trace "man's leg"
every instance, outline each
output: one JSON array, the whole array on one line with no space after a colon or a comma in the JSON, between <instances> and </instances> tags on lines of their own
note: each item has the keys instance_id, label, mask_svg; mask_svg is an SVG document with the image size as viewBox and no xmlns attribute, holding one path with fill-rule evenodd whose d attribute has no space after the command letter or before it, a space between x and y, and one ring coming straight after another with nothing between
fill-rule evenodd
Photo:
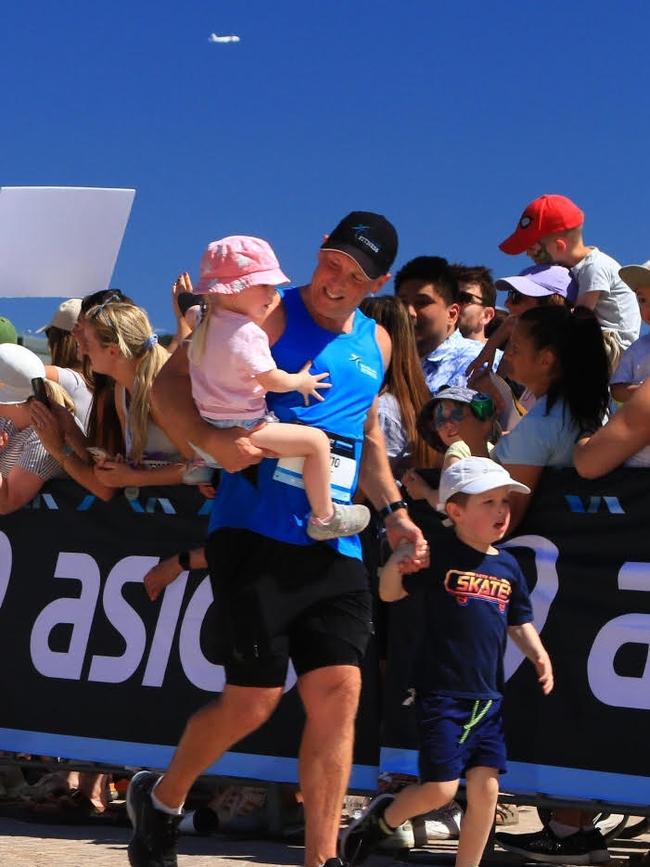
<instances>
[{"instance_id":1,"label":"man's leg","mask_svg":"<svg viewBox=\"0 0 650 867\"><path fill-rule=\"evenodd\" d=\"M298 683L299 691L306 712L306 722L300 750L300 781L305 810L306 825L305 846L305 867L317 867L336 855L342 805L347 788L351 768L355 721L361 685L360 669L351 665L334 665L313 670L301 676Z\"/></svg>"},{"instance_id":2,"label":"man's leg","mask_svg":"<svg viewBox=\"0 0 650 867\"><path fill-rule=\"evenodd\" d=\"M176 842L182 805L192 784L198 775L223 754L226 749L261 725L271 715L282 693L282 687L247 687L226 685L223 695L193 715L188 723L166 774L157 781L155 773L143 771L133 777L127 793L127 810L134 830L128 849L129 863L134 867L177 867Z\"/></svg>"},{"instance_id":3,"label":"man's leg","mask_svg":"<svg viewBox=\"0 0 650 867\"><path fill-rule=\"evenodd\" d=\"M261 726L273 714L282 694L282 687L251 687L233 686L227 684L221 697L202 708L190 718L167 771L156 786L155 795L160 802L171 809L180 808L196 778L231 746Z\"/></svg>"}]
</instances>

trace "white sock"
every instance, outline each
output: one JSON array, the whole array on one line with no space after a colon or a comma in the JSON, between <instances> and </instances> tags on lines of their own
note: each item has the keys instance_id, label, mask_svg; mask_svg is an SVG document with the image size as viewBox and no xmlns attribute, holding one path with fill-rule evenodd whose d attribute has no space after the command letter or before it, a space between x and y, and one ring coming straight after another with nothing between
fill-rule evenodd
<instances>
[{"instance_id":1,"label":"white sock","mask_svg":"<svg viewBox=\"0 0 650 867\"><path fill-rule=\"evenodd\" d=\"M155 791L160 782L161 777L154 786L151 792L151 800L154 808L166 814L176 816L183 814L183 805L177 808L169 807L161 802L156 796Z\"/></svg>"},{"instance_id":2,"label":"white sock","mask_svg":"<svg viewBox=\"0 0 650 867\"><path fill-rule=\"evenodd\" d=\"M580 828L575 826L571 826L557 822L554 819L549 822L549 829L560 839L564 839L579 832Z\"/></svg>"}]
</instances>

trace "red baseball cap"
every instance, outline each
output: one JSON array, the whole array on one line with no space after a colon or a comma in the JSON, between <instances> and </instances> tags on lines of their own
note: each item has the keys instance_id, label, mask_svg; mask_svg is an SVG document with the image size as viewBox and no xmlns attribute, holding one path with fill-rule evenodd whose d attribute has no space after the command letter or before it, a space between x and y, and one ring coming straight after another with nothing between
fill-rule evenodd
<instances>
[{"instance_id":1,"label":"red baseball cap","mask_svg":"<svg viewBox=\"0 0 650 867\"><path fill-rule=\"evenodd\" d=\"M515 231L498 246L504 253L512 255L520 254L536 244L540 239L549 235L575 228L583 224L584 220L584 213L576 204L566 197L561 195L550 194L541 196L531 202L525 209L519 221Z\"/></svg>"}]
</instances>

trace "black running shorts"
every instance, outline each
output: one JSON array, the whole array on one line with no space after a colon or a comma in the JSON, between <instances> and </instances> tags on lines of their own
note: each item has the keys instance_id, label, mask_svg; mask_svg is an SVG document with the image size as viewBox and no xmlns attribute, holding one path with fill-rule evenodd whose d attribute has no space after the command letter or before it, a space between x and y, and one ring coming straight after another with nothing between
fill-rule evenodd
<instances>
[{"instance_id":1,"label":"black running shorts","mask_svg":"<svg viewBox=\"0 0 650 867\"><path fill-rule=\"evenodd\" d=\"M207 540L206 551L215 598L216 636L220 660L224 664L227 684L243 686L272 687L284 685L290 657L298 676L315 669L335 665L361 665L371 630L371 602L365 567L360 560L342 556L325 543L301 546L280 542L247 530L222 528L212 533Z\"/></svg>"}]
</instances>

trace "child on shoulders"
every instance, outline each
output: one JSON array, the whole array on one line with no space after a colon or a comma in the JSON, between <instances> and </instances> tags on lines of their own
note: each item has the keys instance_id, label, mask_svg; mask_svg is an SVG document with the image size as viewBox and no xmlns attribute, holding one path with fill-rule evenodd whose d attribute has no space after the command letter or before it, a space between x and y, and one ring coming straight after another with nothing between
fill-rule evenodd
<instances>
[{"instance_id":1,"label":"child on shoulders","mask_svg":"<svg viewBox=\"0 0 650 867\"><path fill-rule=\"evenodd\" d=\"M332 385L323 381L329 373L310 374L310 360L297 372L280 371L272 357L268 337L261 325L277 300L277 287L288 282L270 245L264 240L247 236L231 236L209 244L202 260L200 281L194 294L209 294L207 314L193 334L189 352L190 374L194 401L203 419L218 428L242 427L246 430L252 444L276 457L304 457L302 476L311 511L306 530L308 537L318 541L357 534L367 526L371 514L366 506L334 503L331 496L330 477L330 443L325 431L305 425L281 423L268 410L265 398L266 391L283 392L300 391L307 406L310 398L323 401L320 391ZM209 452L209 441L207 437L190 445L209 465L218 466Z\"/></svg>"}]
</instances>

